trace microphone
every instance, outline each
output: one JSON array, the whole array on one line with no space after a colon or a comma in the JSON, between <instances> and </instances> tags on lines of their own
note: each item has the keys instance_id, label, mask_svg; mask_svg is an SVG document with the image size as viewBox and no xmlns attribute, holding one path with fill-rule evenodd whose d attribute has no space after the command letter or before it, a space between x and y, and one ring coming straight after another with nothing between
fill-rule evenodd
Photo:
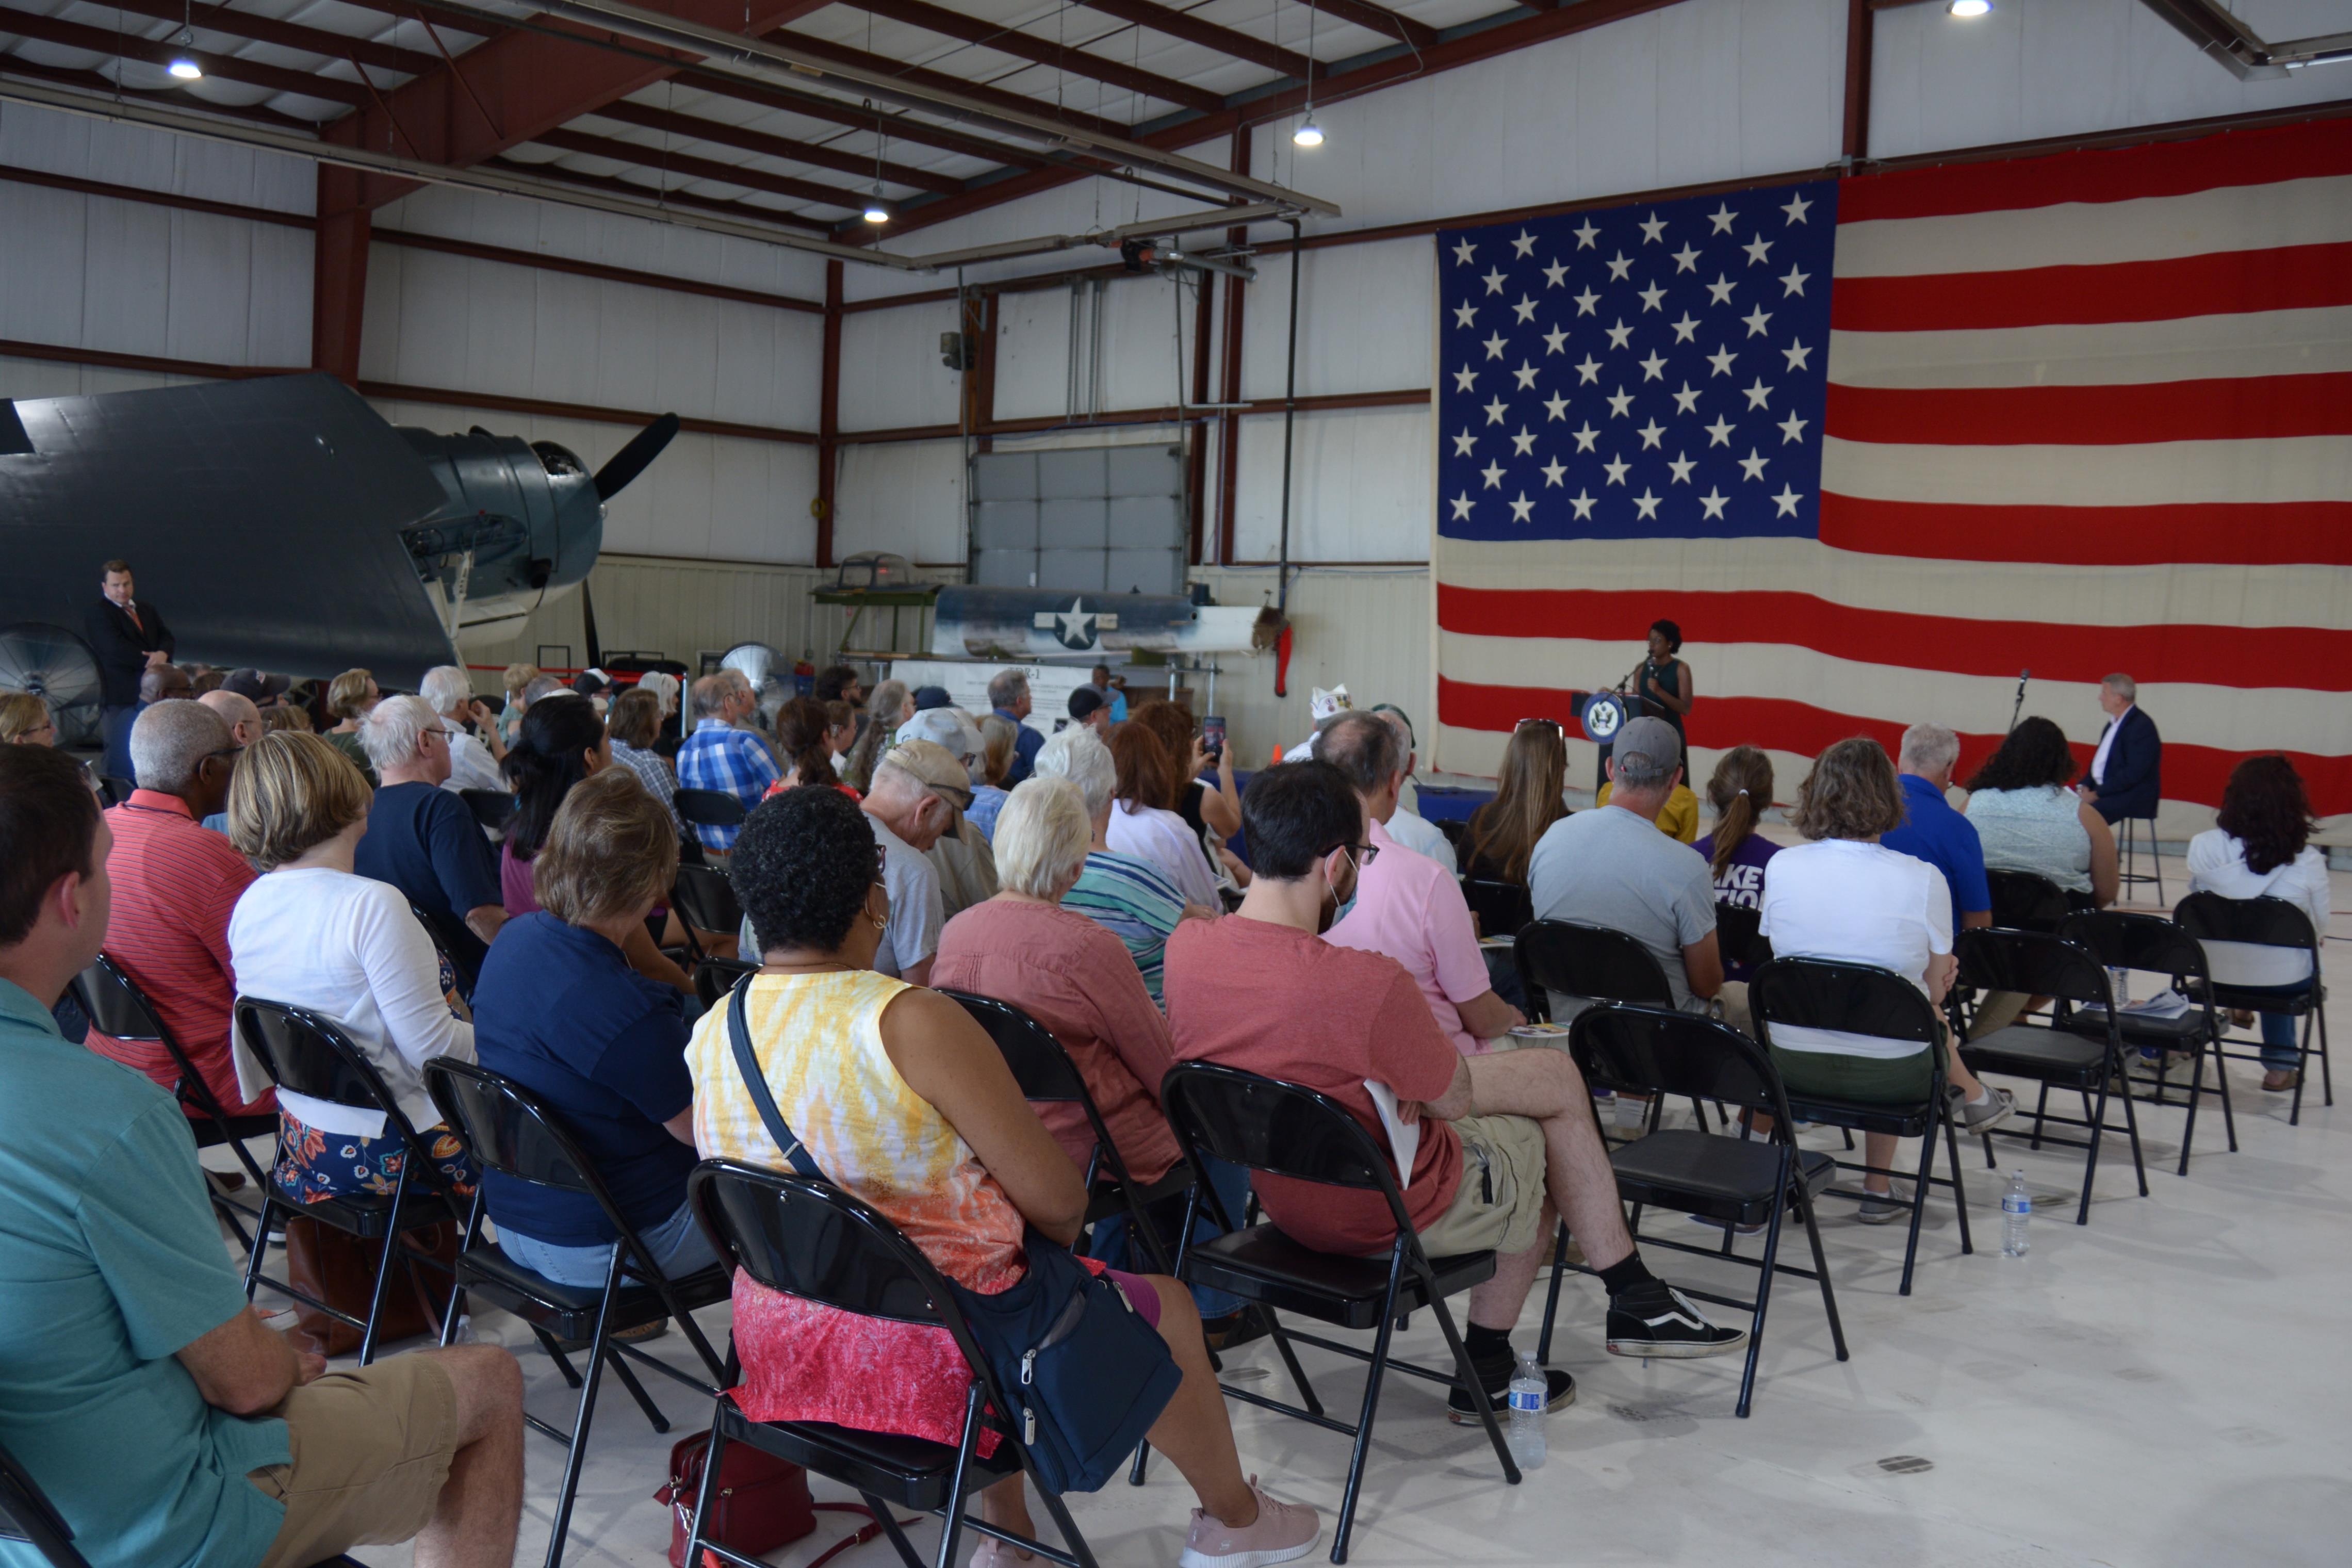
<instances>
[{"instance_id":1,"label":"microphone","mask_svg":"<svg viewBox=\"0 0 2352 1568\"><path fill-rule=\"evenodd\" d=\"M2013 731L2017 724L2026 687L2032 674L2030 667L2021 670L2018 688L2012 708L2012 712L2008 727L2009 731Z\"/></svg>"}]
</instances>

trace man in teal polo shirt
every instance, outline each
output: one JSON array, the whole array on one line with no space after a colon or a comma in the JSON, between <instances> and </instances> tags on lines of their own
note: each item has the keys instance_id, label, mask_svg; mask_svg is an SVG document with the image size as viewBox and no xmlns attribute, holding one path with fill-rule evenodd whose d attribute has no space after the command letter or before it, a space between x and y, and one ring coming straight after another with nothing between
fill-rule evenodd
<instances>
[{"instance_id":1,"label":"man in teal polo shirt","mask_svg":"<svg viewBox=\"0 0 2352 1568\"><path fill-rule=\"evenodd\" d=\"M265 1326L248 1305L209 1204L186 1120L171 1096L143 1076L60 1038L49 1011L72 978L100 952L110 912L107 829L74 762L56 750L0 747L0 1440L43 1489L95 1568L299 1568L362 1543L415 1540L418 1568L505 1568L513 1556L521 1482L520 1371L504 1349L473 1346L394 1357L362 1371L334 1373ZM0 1542L0 1566L31 1568L41 1560L29 1545Z\"/></svg>"}]
</instances>

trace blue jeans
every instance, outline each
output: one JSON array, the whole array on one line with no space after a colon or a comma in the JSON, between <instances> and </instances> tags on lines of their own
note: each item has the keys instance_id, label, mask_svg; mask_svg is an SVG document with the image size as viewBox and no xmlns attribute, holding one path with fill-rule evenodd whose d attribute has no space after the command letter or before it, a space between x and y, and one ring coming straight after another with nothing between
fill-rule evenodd
<instances>
[{"instance_id":1,"label":"blue jeans","mask_svg":"<svg viewBox=\"0 0 2352 1568\"><path fill-rule=\"evenodd\" d=\"M1135 1273L1151 1273L1154 1267L1130 1237L1131 1222L1123 1213L1096 1224L1088 1255L1110 1268ZM1208 1181L1225 1208L1239 1222L1245 1210L1250 1192L1249 1173L1245 1168L1204 1154L1202 1161ZM1200 1287L1190 1288L1203 1319L1222 1317L1240 1310L1247 1303L1228 1292ZM1192 1234L1196 1243L1225 1233L1215 1222L1213 1206L1204 1200ZM1181 1224L1181 1213L1166 1224L1163 1234L1172 1234Z\"/></svg>"},{"instance_id":2,"label":"blue jeans","mask_svg":"<svg viewBox=\"0 0 2352 1568\"><path fill-rule=\"evenodd\" d=\"M2261 1058L2266 1069L2273 1071L2295 1071L2301 1063L2297 1018L2290 1014L2262 1011L2257 1013L2263 1042ZM2310 994L2311 982L2302 981L2277 986L2234 986L2231 988L2250 997L2268 996L2282 999L2303 999Z\"/></svg>"},{"instance_id":3,"label":"blue jeans","mask_svg":"<svg viewBox=\"0 0 2352 1568\"><path fill-rule=\"evenodd\" d=\"M501 1249L516 1263L556 1283L579 1288L595 1289L604 1286L616 1243L584 1246L559 1246L526 1237L501 1226L497 1239ZM667 1278L675 1279L699 1272L719 1261L716 1251L696 1220L689 1204L683 1204L670 1217L641 1232L641 1239Z\"/></svg>"}]
</instances>

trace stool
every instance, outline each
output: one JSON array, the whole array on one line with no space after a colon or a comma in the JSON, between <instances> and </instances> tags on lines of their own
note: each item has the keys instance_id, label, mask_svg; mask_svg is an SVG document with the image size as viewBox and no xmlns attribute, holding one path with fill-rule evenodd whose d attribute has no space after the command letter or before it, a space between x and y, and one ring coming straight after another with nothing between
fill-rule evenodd
<instances>
[{"instance_id":1,"label":"stool","mask_svg":"<svg viewBox=\"0 0 2352 1568\"><path fill-rule=\"evenodd\" d=\"M2144 818L2121 818L2118 825L2122 828L2120 885L2126 887L2136 884L2155 883L2159 904L2166 903L2153 815ZM2152 873L2138 873L2134 869L2136 847L2136 826L2144 820L2149 828L2148 844Z\"/></svg>"}]
</instances>

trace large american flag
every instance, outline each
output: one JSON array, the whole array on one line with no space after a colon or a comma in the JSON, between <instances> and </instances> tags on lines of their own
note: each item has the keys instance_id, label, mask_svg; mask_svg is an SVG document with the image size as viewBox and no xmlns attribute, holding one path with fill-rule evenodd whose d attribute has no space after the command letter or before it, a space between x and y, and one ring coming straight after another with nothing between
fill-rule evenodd
<instances>
[{"instance_id":1,"label":"large american flag","mask_svg":"<svg viewBox=\"0 0 2352 1568\"><path fill-rule=\"evenodd\" d=\"M2093 685L2108 671L2128 671L2163 734L2168 827L2196 826L2241 756L2262 750L2293 755L2322 815L2352 813L2352 121L2341 120L2132 148L1825 180L1440 233L1435 556L1440 767L1491 774L1518 719L1574 716L1568 691L1614 685L1635 661L1653 619L1679 621L1699 699L1688 727L1699 784L1719 751L1746 742L1774 752L1786 800L1812 756L1833 740L1933 719L1962 732L1964 770L1999 742L2021 669L2032 669L2024 710L2056 719L2087 758L2102 721Z\"/></svg>"}]
</instances>

